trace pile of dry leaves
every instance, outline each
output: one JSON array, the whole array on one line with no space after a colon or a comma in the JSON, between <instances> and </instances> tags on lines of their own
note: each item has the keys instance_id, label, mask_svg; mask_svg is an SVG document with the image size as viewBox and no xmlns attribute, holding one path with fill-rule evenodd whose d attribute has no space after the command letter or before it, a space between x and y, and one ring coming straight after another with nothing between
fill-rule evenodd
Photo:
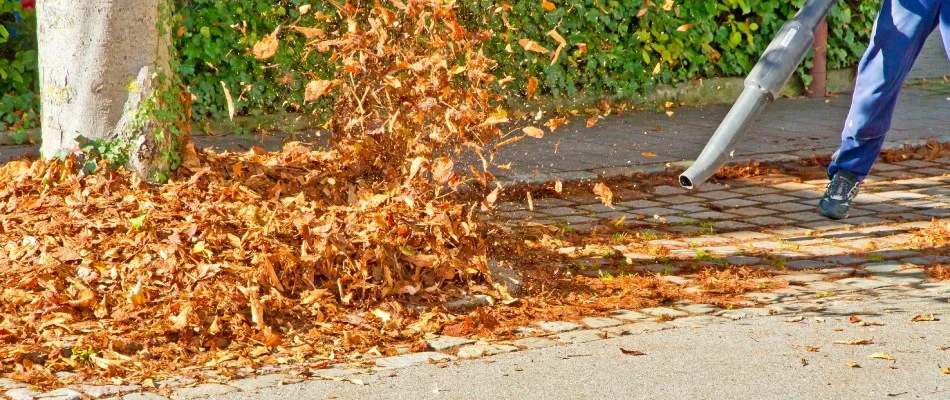
<instances>
[{"instance_id":1,"label":"pile of dry leaves","mask_svg":"<svg viewBox=\"0 0 950 400\"><path fill-rule=\"evenodd\" d=\"M0 244L0 371L39 383L61 370L84 370L93 375L140 378L171 367L252 367L260 363L286 362L338 357L396 341L406 342L438 329L443 314L408 305L437 303L459 293L452 288L485 290L485 232L473 215L478 208L490 206L497 191L489 193L490 174L472 169L486 195L481 204L455 201L451 193L466 181L447 156L466 148L485 155L487 145L503 136L497 125L508 120L494 108L492 64L478 49L486 34L466 31L456 20L452 6L436 0L415 0L363 7L340 5L337 15L326 17L327 38L314 39L311 50L331 53L339 68L331 79L316 77L306 88L308 101L334 95L336 116L328 124L336 145L333 151L317 152L301 144L290 144L280 153L194 154L168 185L150 187L129 171L102 168L96 174L81 176L76 159L50 162L12 162L0 168Z\"/></svg>"}]
</instances>

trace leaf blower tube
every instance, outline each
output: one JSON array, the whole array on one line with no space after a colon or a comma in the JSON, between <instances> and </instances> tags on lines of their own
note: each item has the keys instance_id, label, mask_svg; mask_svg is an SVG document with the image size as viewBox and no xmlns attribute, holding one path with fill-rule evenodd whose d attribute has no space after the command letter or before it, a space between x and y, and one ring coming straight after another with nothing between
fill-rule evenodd
<instances>
[{"instance_id":1,"label":"leaf blower tube","mask_svg":"<svg viewBox=\"0 0 950 400\"><path fill-rule=\"evenodd\" d=\"M719 169L733 150L740 137L757 117L764 108L766 101L774 101L791 76L802 62L815 41L814 33L819 25L826 17L837 0L808 0L793 19L784 24L777 36L771 43L744 83L744 90L694 163L679 177L679 182L684 188L693 189L707 180Z\"/></svg>"}]
</instances>

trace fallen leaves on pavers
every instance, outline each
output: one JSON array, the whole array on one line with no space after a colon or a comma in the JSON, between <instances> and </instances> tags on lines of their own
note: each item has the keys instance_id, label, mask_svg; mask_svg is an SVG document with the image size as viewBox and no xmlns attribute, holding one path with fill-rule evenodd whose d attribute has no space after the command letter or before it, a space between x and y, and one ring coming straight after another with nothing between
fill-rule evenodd
<instances>
[{"instance_id":1,"label":"fallen leaves on pavers","mask_svg":"<svg viewBox=\"0 0 950 400\"><path fill-rule=\"evenodd\" d=\"M950 245L950 220L940 220L933 218L929 227L915 231L912 242L918 244L922 247L927 248L938 248ZM930 274L939 279L950 279L950 273L947 273L945 266L941 271L943 272L942 276Z\"/></svg>"},{"instance_id":2,"label":"fallen leaves on pavers","mask_svg":"<svg viewBox=\"0 0 950 400\"><path fill-rule=\"evenodd\" d=\"M630 350L622 348L620 348L622 354L634 356L641 356L646 355L646 353L636 350Z\"/></svg>"},{"instance_id":3,"label":"fallen leaves on pavers","mask_svg":"<svg viewBox=\"0 0 950 400\"><path fill-rule=\"evenodd\" d=\"M873 343L873 338L869 338L871 339L866 339L844 340L837 340L833 342L834 344L855 345L868 345Z\"/></svg>"},{"instance_id":4,"label":"fallen leaves on pavers","mask_svg":"<svg viewBox=\"0 0 950 400\"><path fill-rule=\"evenodd\" d=\"M862 320L856 316L852 316L849 318L849 322L858 326L882 326L885 324L884 323L876 321L866 321Z\"/></svg>"},{"instance_id":5,"label":"fallen leaves on pavers","mask_svg":"<svg viewBox=\"0 0 950 400\"><path fill-rule=\"evenodd\" d=\"M896 359L886 353L880 352L879 353L875 353L868 356L868 358L874 359L878 359L894 361Z\"/></svg>"},{"instance_id":6,"label":"fallen leaves on pavers","mask_svg":"<svg viewBox=\"0 0 950 400\"><path fill-rule=\"evenodd\" d=\"M950 367L944 367L941 371L942 374L950 375Z\"/></svg>"},{"instance_id":7,"label":"fallen leaves on pavers","mask_svg":"<svg viewBox=\"0 0 950 400\"><path fill-rule=\"evenodd\" d=\"M697 280L703 290L712 293L720 293L724 294L737 295L763 289L775 289L782 288L787 286L787 282L771 278L775 275L770 271L760 268L736 267L732 268L717 269L715 268L705 268L698 273Z\"/></svg>"},{"instance_id":8,"label":"fallen leaves on pavers","mask_svg":"<svg viewBox=\"0 0 950 400\"><path fill-rule=\"evenodd\" d=\"M950 280L950 264L935 264L925 268L926 273L930 276L938 280Z\"/></svg>"},{"instance_id":9,"label":"fallen leaves on pavers","mask_svg":"<svg viewBox=\"0 0 950 400\"><path fill-rule=\"evenodd\" d=\"M928 315L918 315L912 318L910 322L924 322L939 321L939 319L937 318L932 314Z\"/></svg>"},{"instance_id":10,"label":"fallen leaves on pavers","mask_svg":"<svg viewBox=\"0 0 950 400\"><path fill-rule=\"evenodd\" d=\"M890 150L885 150L881 152L881 157L884 161L889 163L900 162L914 159L915 160L931 161L940 157L950 151L950 143L943 143L930 138L924 146L907 147Z\"/></svg>"}]
</instances>

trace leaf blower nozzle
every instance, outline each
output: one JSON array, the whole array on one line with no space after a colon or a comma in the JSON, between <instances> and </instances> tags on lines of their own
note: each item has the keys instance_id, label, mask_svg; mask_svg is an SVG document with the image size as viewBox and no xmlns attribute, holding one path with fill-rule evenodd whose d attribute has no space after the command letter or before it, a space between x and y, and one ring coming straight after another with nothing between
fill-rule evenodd
<instances>
[{"instance_id":1,"label":"leaf blower nozzle","mask_svg":"<svg viewBox=\"0 0 950 400\"><path fill-rule=\"evenodd\" d=\"M774 101L813 45L815 40L814 34L818 26L826 17L837 0L808 0L791 21L785 23L744 82L744 89L697 159L679 178L680 185L688 189L694 189L715 174L731 154L740 138L765 107L766 102Z\"/></svg>"}]
</instances>

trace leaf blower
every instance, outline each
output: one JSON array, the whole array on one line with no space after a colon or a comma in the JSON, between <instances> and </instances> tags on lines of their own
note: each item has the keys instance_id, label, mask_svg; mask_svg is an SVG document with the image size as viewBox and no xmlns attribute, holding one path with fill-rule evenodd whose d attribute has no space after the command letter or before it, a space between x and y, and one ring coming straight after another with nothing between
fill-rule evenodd
<instances>
[{"instance_id":1,"label":"leaf blower","mask_svg":"<svg viewBox=\"0 0 950 400\"><path fill-rule=\"evenodd\" d=\"M793 19L785 23L744 82L744 90L734 104L697 159L679 178L680 185L688 189L696 188L717 172L731 154L740 138L765 107L766 102L774 101L813 45L815 41L815 31L835 4L837 0L807 0Z\"/></svg>"}]
</instances>

